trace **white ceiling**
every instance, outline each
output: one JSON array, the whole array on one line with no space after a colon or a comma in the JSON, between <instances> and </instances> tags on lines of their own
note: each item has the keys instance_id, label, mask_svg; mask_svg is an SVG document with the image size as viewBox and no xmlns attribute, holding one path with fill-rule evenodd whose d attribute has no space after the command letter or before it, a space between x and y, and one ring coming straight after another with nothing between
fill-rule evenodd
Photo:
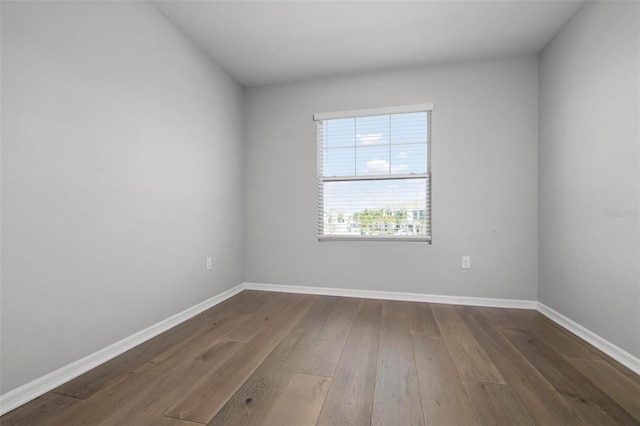
<instances>
[{"instance_id":1,"label":"white ceiling","mask_svg":"<svg viewBox=\"0 0 640 426\"><path fill-rule=\"evenodd\" d=\"M540 52L550 40L584 2L580 1L262 1L154 1L154 5L243 85L250 86L304 80L345 73L370 71L422 65L487 59Z\"/></svg>"}]
</instances>

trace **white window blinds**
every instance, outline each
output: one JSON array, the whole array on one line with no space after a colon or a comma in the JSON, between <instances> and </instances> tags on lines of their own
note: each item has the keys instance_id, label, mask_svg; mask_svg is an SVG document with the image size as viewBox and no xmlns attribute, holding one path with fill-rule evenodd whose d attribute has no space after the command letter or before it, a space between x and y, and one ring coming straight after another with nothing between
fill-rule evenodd
<instances>
[{"instance_id":1,"label":"white window blinds","mask_svg":"<svg viewBox=\"0 0 640 426\"><path fill-rule=\"evenodd\" d=\"M431 194L430 154L431 112L433 105L428 104L402 107L317 114L313 116L317 123L318 228L318 239L394 240L431 241Z\"/></svg>"}]
</instances>

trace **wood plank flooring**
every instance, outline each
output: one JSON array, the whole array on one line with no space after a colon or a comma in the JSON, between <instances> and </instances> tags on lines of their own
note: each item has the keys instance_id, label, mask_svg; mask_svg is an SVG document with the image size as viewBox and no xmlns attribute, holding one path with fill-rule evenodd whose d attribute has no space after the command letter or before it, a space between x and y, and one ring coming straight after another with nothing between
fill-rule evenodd
<instances>
[{"instance_id":1,"label":"wood plank flooring","mask_svg":"<svg viewBox=\"0 0 640 426\"><path fill-rule=\"evenodd\" d=\"M323 425L640 425L640 377L535 311L246 291L125 353L0 418L1 425L234 425L300 426Z\"/></svg>"}]
</instances>

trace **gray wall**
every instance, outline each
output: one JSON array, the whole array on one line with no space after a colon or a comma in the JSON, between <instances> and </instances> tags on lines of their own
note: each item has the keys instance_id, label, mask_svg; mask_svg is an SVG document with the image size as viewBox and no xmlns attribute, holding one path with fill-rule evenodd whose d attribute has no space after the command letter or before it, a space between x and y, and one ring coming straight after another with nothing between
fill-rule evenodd
<instances>
[{"instance_id":1,"label":"gray wall","mask_svg":"<svg viewBox=\"0 0 640 426\"><path fill-rule=\"evenodd\" d=\"M252 282L456 295L524 299L537 299L538 169L538 65L536 55L506 60L426 68L248 89L246 93L245 230L245 279ZM421 103L434 102L432 160L433 182L433 244L373 242L318 242L316 235L316 136L312 113ZM462 255L471 255L472 270L462 270L460 264Z\"/></svg>"},{"instance_id":2,"label":"gray wall","mask_svg":"<svg viewBox=\"0 0 640 426\"><path fill-rule=\"evenodd\" d=\"M241 116L242 88L204 55L148 2L86 2L14 3L2 2L2 372L2 393L59 368L242 282L242 130ZM205 256L213 256L213 271L205 271Z\"/></svg>"},{"instance_id":3,"label":"gray wall","mask_svg":"<svg viewBox=\"0 0 640 426\"><path fill-rule=\"evenodd\" d=\"M540 301L636 356L640 356L640 323L639 176L639 115L640 76L639 59L639 4L635 2L596 2L585 4L543 51L540 64L540 250L539 295Z\"/></svg>"}]
</instances>

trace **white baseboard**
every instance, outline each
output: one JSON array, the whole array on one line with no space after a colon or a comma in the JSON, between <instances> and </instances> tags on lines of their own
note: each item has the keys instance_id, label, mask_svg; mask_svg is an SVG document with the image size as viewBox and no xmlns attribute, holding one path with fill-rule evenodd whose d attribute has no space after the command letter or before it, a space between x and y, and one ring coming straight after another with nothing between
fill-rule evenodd
<instances>
[{"instance_id":1,"label":"white baseboard","mask_svg":"<svg viewBox=\"0 0 640 426\"><path fill-rule=\"evenodd\" d=\"M0 396L0 416L28 402L123 353L210 308L239 293L244 290L244 285L240 284L220 294L182 311L149 327L93 353Z\"/></svg>"},{"instance_id":2,"label":"white baseboard","mask_svg":"<svg viewBox=\"0 0 640 426\"><path fill-rule=\"evenodd\" d=\"M253 283L249 283L245 282L244 285L246 290L256 290L305 294L361 298L406 301L475 306L522 309L537 309L537 301L527 300L505 299L473 297L450 296L387 291L346 289L322 287L296 286Z\"/></svg>"},{"instance_id":3,"label":"white baseboard","mask_svg":"<svg viewBox=\"0 0 640 426\"><path fill-rule=\"evenodd\" d=\"M542 303L538 302L537 310L548 318L567 330L595 347L637 374L640 375L640 359L636 357L581 325Z\"/></svg>"}]
</instances>

